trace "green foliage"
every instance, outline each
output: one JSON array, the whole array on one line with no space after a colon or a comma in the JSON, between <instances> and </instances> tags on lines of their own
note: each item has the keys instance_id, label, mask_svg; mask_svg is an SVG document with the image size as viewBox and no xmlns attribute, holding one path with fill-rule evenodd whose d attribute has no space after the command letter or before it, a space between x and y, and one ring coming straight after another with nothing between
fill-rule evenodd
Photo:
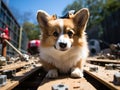
<instances>
[{"instance_id":1,"label":"green foliage","mask_svg":"<svg viewBox=\"0 0 120 90\"><path fill-rule=\"evenodd\" d=\"M25 31L27 35L29 40L38 39L39 39L40 32L39 27L39 26L34 24L30 22L24 22L23 27L24 32Z\"/></svg>"},{"instance_id":2,"label":"green foliage","mask_svg":"<svg viewBox=\"0 0 120 90\"><path fill-rule=\"evenodd\" d=\"M68 12L66 11L72 10L76 10L77 11L81 8L83 7L78 3L82 3L81 2L80 0L78 1L74 1L72 5L69 5L64 9L63 14L66 14Z\"/></svg>"},{"instance_id":3,"label":"green foliage","mask_svg":"<svg viewBox=\"0 0 120 90\"><path fill-rule=\"evenodd\" d=\"M111 13L119 9L120 7L120 1L118 0L75 0L73 3L67 6L66 7L63 12L63 14L72 9L73 11L73 9L77 11L82 8L87 7L85 8L89 8L90 14L90 18L88 24L88 28L92 28L91 27L98 24L105 19L105 17L109 16Z\"/></svg>"},{"instance_id":4,"label":"green foliage","mask_svg":"<svg viewBox=\"0 0 120 90\"><path fill-rule=\"evenodd\" d=\"M109 14L119 9L120 7L120 0L106 0L106 2L103 8L105 8L103 10L104 16L106 16L111 15Z\"/></svg>"}]
</instances>

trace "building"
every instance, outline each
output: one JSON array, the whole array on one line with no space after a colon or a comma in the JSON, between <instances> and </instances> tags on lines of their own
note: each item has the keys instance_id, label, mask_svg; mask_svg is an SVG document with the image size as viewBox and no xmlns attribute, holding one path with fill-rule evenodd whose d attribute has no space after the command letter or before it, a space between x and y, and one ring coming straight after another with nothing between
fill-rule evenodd
<instances>
[{"instance_id":1,"label":"building","mask_svg":"<svg viewBox=\"0 0 120 90\"><path fill-rule=\"evenodd\" d=\"M26 50L27 44L27 42L28 40L24 31L21 31L23 33L21 34L20 33L20 26L16 19L15 18L12 13L7 6L2 0L0 0L0 28L5 28L6 25L8 25L9 32L11 40L10 41L12 44L14 46L18 49L22 50ZM11 47L7 45L7 55L12 56L16 54L16 52ZM21 37L23 38L20 39L20 35L21 35L22 35ZM0 31L1 34L3 32L1 31ZM1 45L0 46L1 46L3 45L0 43ZM21 39L24 38L24 40ZM23 44L20 43L21 41L22 43ZM0 53L1 55L1 51ZM1 50L1 47L0 48Z\"/></svg>"}]
</instances>

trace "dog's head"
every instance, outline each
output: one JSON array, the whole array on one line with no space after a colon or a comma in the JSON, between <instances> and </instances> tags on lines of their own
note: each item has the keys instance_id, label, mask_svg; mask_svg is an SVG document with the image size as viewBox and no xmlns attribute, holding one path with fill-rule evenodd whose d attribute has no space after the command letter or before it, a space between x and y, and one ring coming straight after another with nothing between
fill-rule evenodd
<instances>
[{"instance_id":1,"label":"dog's head","mask_svg":"<svg viewBox=\"0 0 120 90\"><path fill-rule=\"evenodd\" d=\"M87 22L89 17L89 13L88 9L84 8L80 10L75 14L69 15L69 17L68 18L64 18L60 19L62 18L56 19L58 18L54 15L51 16L47 13L45 11L39 10L37 14L37 19L39 24L42 31L42 37L41 46L46 47L53 47L58 50L62 51L66 51L67 50L73 46L78 46L82 45L83 40L85 37L85 35L84 30L85 32Z\"/></svg>"}]
</instances>

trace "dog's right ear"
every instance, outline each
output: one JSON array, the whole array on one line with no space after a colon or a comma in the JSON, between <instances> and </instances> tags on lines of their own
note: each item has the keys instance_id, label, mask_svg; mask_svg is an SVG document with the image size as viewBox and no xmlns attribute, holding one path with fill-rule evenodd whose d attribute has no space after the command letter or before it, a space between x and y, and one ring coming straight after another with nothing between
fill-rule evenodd
<instances>
[{"instance_id":1,"label":"dog's right ear","mask_svg":"<svg viewBox=\"0 0 120 90\"><path fill-rule=\"evenodd\" d=\"M46 12L42 10L38 10L37 15L37 20L41 28L47 27L48 26L48 22L50 15Z\"/></svg>"}]
</instances>

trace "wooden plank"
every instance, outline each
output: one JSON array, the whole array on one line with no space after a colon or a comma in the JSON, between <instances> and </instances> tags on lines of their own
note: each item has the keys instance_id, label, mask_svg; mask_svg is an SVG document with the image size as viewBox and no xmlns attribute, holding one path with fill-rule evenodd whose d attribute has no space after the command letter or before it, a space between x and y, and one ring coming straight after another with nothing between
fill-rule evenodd
<instances>
[{"instance_id":1,"label":"wooden plank","mask_svg":"<svg viewBox=\"0 0 120 90\"><path fill-rule=\"evenodd\" d=\"M21 70L23 71L17 73L15 77L11 80L7 80L7 84L1 87L0 86L0 90L10 90L17 86L18 85L26 79L32 74L41 68L41 66L38 67L34 68L32 68L32 67L25 70Z\"/></svg>"},{"instance_id":2,"label":"wooden plank","mask_svg":"<svg viewBox=\"0 0 120 90\"><path fill-rule=\"evenodd\" d=\"M37 90L52 90L52 86L58 84L65 84L63 85L68 86L68 90L96 90L95 87L94 87L88 82L87 81L85 78L76 78L78 79L71 78L68 76L64 77L66 76L60 76L59 78L55 79L47 79L46 77L38 88Z\"/></svg>"},{"instance_id":3,"label":"wooden plank","mask_svg":"<svg viewBox=\"0 0 120 90\"><path fill-rule=\"evenodd\" d=\"M86 64L86 65L85 69L84 69L86 73L97 79L97 80L101 82L105 85L107 86L112 90L120 90L120 86L117 86L113 84L113 81L114 77L113 77L115 73L119 72L119 70L105 70L105 67L103 67L95 65L90 64ZM97 67L96 66L98 67L98 71L96 72L90 72L89 69L90 67L94 67L93 66Z\"/></svg>"},{"instance_id":4,"label":"wooden plank","mask_svg":"<svg viewBox=\"0 0 120 90\"><path fill-rule=\"evenodd\" d=\"M87 62L100 62L107 63L111 63L120 64L120 60L115 60L103 59L90 58L89 59L88 57Z\"/></svg>"},{"instance_id":5,"label":"wooden plank","mask_svg":"<svg viewBox=\"0 0 120 90\"><path fill-rule=\"evenodd\" d=\"M22 67L28 64L31 64L31 62L18 62L13 64L7 65L2 67L2 69L0 69L0 71L9 70L14 70L18 68Z\"/></svg>"}]
</instances>

